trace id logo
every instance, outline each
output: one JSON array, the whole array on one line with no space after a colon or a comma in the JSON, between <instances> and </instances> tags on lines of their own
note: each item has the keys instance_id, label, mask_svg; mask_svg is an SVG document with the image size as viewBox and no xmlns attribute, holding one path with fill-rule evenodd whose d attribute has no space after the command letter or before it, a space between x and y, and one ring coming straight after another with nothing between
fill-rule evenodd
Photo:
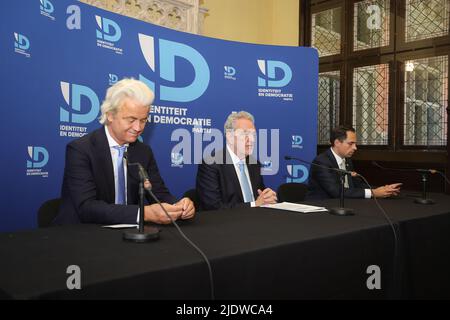
<instances>
[{"instance_id":1,"label":"id logo","mask_svg":"<svg viewBox=\"0 0 450 320\"><path fill-rule=\"evenodd\" d=\"M54 7L52 3L48 0L40 0L40 11L41 15L45 16L54 21L55 19L55 17L51 15L54 11Z\"/></svg>"},{"instance_id":2,"label":"id logo","mask_svg":"<svg viewBox=\"0 0 450 320\"><path fill-rule=\"evenodd\" d=\"M48 171L42 171L42 168L47 165L49 158L49 154L46 148L37 146L28 146L28 155L30 160L27 160L27 169L26 176L39 176L47 178L48 176Z\"/></svg>"},{"instance_id":3,"label":"id logo","mask_svg":"<svg viewBox=\"0 0 450 320\"><path fill-rule=\"evenodd\" d=\"M235 73L236 75L236 71L234 67L230 66L224 66L224 78L227 79L232 80L236 80Z\"/></svg>"},{"instance_id":4,"label":"id logo","mask_svg":"<svg viewBox=\"0 0 450 320\"><path fill-rule=\"evenodd\" d=\"M17 33L14 33L15 43L14 41L15 52L21 54L25 55L28 59L30 56L30 54L26 51L28 51L30 47L30 43L29 39L25 36L21 34Z\"/></svg>"},{"instance_id":5,"label":"id logo","mask_svg":"<svg viewBox=\"0 0 450 320\"><path fill-rule=\"evenodd\" d=\"M89 87L77 84L72 84L61 81L60 84L62 94L66 103L66 107L60 107L60 122L69 122L77 124L88 124L95 120L98 116L100 108L99 100L95 92L91 89ZM87 127L80 127L69 125L60 125L60 136L77 137L81 137L87 133ZM84 97L83 101L87 102L82 105L82 98ZM85 112L81 112L83 108Z\"/></svg>"},{"instance_id":6,"label":"id logo","mask_svg":"<svg viewBox=\"0 0 450 320\"><path fill-rule=\"evenodd\" d=\"M298 135L292 135L292 148L297 148L301 149L303 148L302 143L303 141L302 136Z\"/></svg>"},{"instance_id":7,"label":"id logo","mask_svg":"<svg viewBox=\"0 0 450 320\"><path fill-rule=\"evenodd\" d=\"M160 85L156 86L155 82L148 79L141 74L139 76L140 80L147 84L161 100L175 102L188 102L193 101L201 97L208 87L210 80L210 69L204 57L195 49L185 44L168 40L162 39L155 41L154 37L142 34L138 34L141 51L148 65L153 72L157 81L161 81L173 83L173 86ZM176 77L176 70L175 65L179 63L181 59L190 64L194 72L193 76L187 75L189 79L193 78L189 84L181 87L176 85L176 81L180 76ZM155 52L155 42L158 46L159 66L159 75L156 69Z\"/></svg>"},{"instance_id":8,"label":"id logo","mask_svg":"<svg viewBox=\"0 0 450 320\"><path fill-rule=\"evenodd\" d=\"M261 170L264 171L271 171L273 167L272 162L272 161L268 160L270 161L263 161L261 164Z\"/></svg>"},{"instance_id":9,"label":"id logo","mask_svg":"<svg viewBox=\"0 0 450 320\"><path fill-rule=\"evenodd\" d=\"M118 80L118 76L114 74L109 74L109 85L111 85L111 86L115 84Z\"/></svg>"},{"instance_id":10,"label":"id logo","mask_svg":"<svg viewBox=\"0 0 450 320\"><path fill-rule=\"evenodd\" d=\"M261 72L265 77L258 77L258 87L265 87L278 88L287 86L290 82L292 78L292 71L290 67L285 63L281 61L267 60L258 60L258 65ZM277 78L277 69L283 72L283 77L278 79Z\"/></svg>"},{"instance_id":11,"label":"id logo","mask_svg":"<svg viewBox=\"0 0 450 320\"><path fill-rule=\"evenodd\" d=\"M305 182L308 178L308 171L306 167L302 165L287 165L287 170L290 177L286 177L286 182L289 183L293 182L296 183L301 183Z\"/></svg>"},{"instance_id":12,"label":"id logo","mask_svg":"<svg viewBox=\"0 0 450 320\"><path fill-rule=\"evenodd\" d=\"M183 155L180 153L171 153L171 166L174 167L178 167L182 168L183 166Z\"/></svg>"},{"instance_id":13,"label":"id logo","mask_svg":"<svg viewBox=\"0 0 450 320\"><path fill-rule=\"evenodd\" d=\"M292 93L288 92L289 93L283 92L282 88L288 86L292 79L292 71L290 67L285 63L281 61L271 60L257 60L258 66L260 71L265 77L258 76L258 97L274 98L279 99L286 101L293 101L294 97Z\"/></svg>"},{"instance_id":14,"label":"id logo","mask_svg":"<svg viewBox=\"0 0 450 320\"><path fill-rule=\"evenodd\" d=\"M95 18L99 29L96 30L97 46L100 47L111 50L118 54L123 54L123 49L115 46L115 43L121 39L121 29L115 21L96 15Z\"/></svg>"}]
</instances>

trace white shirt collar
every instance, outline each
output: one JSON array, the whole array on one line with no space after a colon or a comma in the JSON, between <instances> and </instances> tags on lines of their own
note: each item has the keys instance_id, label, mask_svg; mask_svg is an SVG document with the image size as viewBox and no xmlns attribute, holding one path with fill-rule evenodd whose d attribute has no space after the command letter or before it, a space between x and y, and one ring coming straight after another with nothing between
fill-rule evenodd
<instances>
[{"instance_id":1,"label":"white shirt collar","mask_svg":"<svg viewBox=\"0 0 450 320\"><path fill-rule=\"evenodd\" d=\"M345 158L340 157L340 156L335 153L332 147L330 147L331 151L334 156L339 167L341 166L341 163L345 161Z\"/></svg>"},{"instance_id":2,"label":"white shirt collar","mask_svg":"<svg viewBox=\"0 0 450 320\"><path fill-rule=\"evenodd\" d=\"M108 129L106 125L104 127L108 142L110 148L112 148L116 146L120 146L110 134ZM130 145L127 143L123 145L127 147Z\"/></svg>"},{"instance_id":3,"label":"white shirt collar","mask_svg":"<svg viewBox=\"0 0 450 320\"><path fill-rule=\"evenodd\" d=\"M232 150L227 143L226 147L227 145L227 150L229 153L231 157L232 162L236 165L237 164L241 162L241 158L240 160L239 158ZM245 162L245 159L244 160Z\"/></svg>"}]
</instances>

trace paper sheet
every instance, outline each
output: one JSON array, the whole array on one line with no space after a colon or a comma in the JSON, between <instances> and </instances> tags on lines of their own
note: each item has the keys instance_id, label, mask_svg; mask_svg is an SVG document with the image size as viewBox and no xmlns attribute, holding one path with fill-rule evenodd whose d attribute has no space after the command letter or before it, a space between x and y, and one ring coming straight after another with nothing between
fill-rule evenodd
<instances>
[{"instance_id":1,"label":"paper sheet","mask_svg":"<svg viewBox=\"0 0 450 320\"><path fill-rule=\"evenodd\" d=\"M302 204L286 202L281 202L283 203L279 203L267 205L262 206L264 207L283 210L294 211L304 213L318 212L325 211L329 211L324 207L320 207Z\"/></svg>"},{"instance_id":2,"label":"paper sheet","mask_svg":"<svg viewBox=\"0 0 450 320\"><path fill-rule=\"evenodd\" d=\"M132 228L136 228L139 226L136 224L117 224L115 225L108 225L102 226L103 228L120 229Z\"/></svg>"}]
</instances>

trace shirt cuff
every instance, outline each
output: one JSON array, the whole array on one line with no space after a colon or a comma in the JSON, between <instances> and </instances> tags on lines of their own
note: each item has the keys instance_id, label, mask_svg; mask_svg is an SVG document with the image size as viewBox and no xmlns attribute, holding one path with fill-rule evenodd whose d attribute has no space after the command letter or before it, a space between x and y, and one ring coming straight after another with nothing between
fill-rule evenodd
<instances>
[{"instance_id":1,"label":"shirt cuff","mask_svg":"<svg viewBox=\"0 0 450 320\"><path fill-rule=\"evenodd\" d=\"M372 197L372 193L370 189L364 189L365 193L365 199L370 199Z\"/></svg>"},{"instance_id":2,"label":"shirt cuff","mask_svg":"<svg viewBox=\"0 0 450 320\"><path fill-rule=\"evenodd\" d=\"M136 218L137 224L139 224L140 210L140 208L138 208L137 215L137 220Z\"/></svg>"},{"instance_id":3,"label":"shirt cuff","mask_svg":"<svg viewBox=\"0 0 450 320\"><path fill-rule=\"evenodd\" d=\"M256 207L256 201L251 201L253 202L250 202L251 207Z\"/></svg>"}]
</instances>

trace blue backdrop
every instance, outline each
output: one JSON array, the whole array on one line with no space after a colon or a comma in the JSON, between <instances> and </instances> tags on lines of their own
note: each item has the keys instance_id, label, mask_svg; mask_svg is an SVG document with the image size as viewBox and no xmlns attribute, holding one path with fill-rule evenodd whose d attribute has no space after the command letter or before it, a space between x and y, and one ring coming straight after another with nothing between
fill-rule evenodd
<instances>
[{"instance_id":1,"label":"blue backdrop","mask_svg":"<svg viewBox=\"0 0 450 320\"><path fill-rule=\"evenodd\" d=\"M207 141L216 128L222 131L226 116L232 111L247 110L255 116L257 129L263 129L259 139L259 158L263 165L266 185L274 189L284 182L305 182L308 177L307 168L300 164L286 162L283 157L286 153L312 161L316 151L317 93L318 59L316 50L311 48L256 45L219 40L170 30L69 0L18 0L5 2L0 13L0 84L2 153L0 165L4 173L1 188L0 231L6 231L36 227L36 213L41 203L48 199L59 197L64 167L65 146L71 140L88 133L99 127L98 119L100 106L108 86L126 76L142 80L155 90L156 97L145 133L141 138L153 147L162 176L172 193L177 196L195 185L198 158L193 153L195 144L204 147L211 143ZM269 143L269 151L265 152L263 145L266 139Z\"/></svg>"}]
</instances>

